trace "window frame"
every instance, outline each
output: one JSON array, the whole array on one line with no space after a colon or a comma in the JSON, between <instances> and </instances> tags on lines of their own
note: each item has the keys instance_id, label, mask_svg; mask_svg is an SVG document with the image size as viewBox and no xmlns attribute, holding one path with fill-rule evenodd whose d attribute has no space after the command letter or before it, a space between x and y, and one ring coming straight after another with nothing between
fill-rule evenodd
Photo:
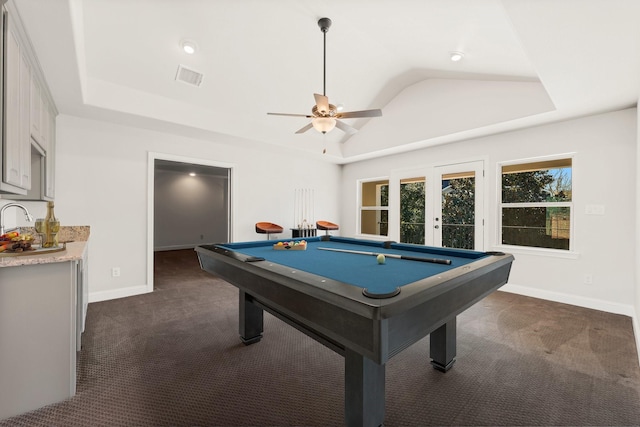
<instances>
[{"instance_id":1,"label":"window frame","mask_svg":"<svg viewBox=\"0 0 640 427\"><path fill-rule=\"evenodd\" d=\"M385 211L387 212L387 218L389 218L390 210L390 201L387 206L382 206L378 205L372 206L363 206L363 185L367 183L382 181L386 181L389 194L391 189L390 186L391 182L390 177L386 176L372 178L360 179L357 180L357 209L358 211L356 228L358 236L362 236L372 240L388 240L390 231L389 228L389 224L387 224L387 234L385 235L364 233L362 231L362 215L363 211L376 211L380 212Z\"/></svg>"},{"instance_id":2,"label":"window frame","mask_svg":"<svg viewBox=\"0 0 640 427\"><path fill-rule=\"evenodd\" d=\"M502 249L508 252L540 255L574 259L578 257L578 253L575 250L576 246L575 241L575 196L574 185L575 181L576 159L575 152L545 156L525 158L500 162L496 163L497 194L496 225L496 248ZM565 159L571 161L571 173L572 179L571 184L572 194L571 201L555 202L530 202L504 203L502 200L502 190L503 168L507 166L522 165L533 163L551 162ZM513 245L503 244L502 223L503 208L533 208L535 207L568 207L570 224L569 229L569 249L560 249L518 245Z\"/></svg>"}]
</instances>

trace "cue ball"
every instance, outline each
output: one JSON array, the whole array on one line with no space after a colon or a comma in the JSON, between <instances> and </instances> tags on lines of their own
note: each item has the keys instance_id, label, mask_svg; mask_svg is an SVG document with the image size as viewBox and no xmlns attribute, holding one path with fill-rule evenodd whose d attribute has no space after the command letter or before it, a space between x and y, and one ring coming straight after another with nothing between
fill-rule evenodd
<instances>
[{"instance_id":1,"label":"cue ball","mask_svg":"<svg viewBox=\"0 0 640 427\"><path fill-rule=\"evenodd\" d=\"M376 259L377 259L378 264L384 264L385 262L385 256L382 254L378 254Z\"/></svg>"}]
</instances>

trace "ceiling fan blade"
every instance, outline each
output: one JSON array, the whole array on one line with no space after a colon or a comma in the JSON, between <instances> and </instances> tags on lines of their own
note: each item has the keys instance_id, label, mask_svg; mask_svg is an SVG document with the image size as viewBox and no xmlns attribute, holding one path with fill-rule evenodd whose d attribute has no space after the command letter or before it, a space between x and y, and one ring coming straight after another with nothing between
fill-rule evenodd
<instances>
[{"instance_id":1,"label":"ceiling fan blade","mask_svg":"<svg viewBox=\"0 0 640 427\"><path fill-rule=\"evenodd\" d=\"M294 133L299 134L300 134L305 132L313 127L313 125L314 124L310 123L308 124Z\"/></svg>"},{"instance_id":2,"label":"ceiling fan blade","mask_svg":"<svg viewBox=\"0 0 640 427\"><path fill-rule=\"evenodd\" d=\"M269 112L266 114L271 115L287 116L300 117L313 118L314 116L306 114L299 114L281 113L271 113Z\"/></svg>"},{"instance_id":3,"label":"ceiling fan blade","mask_svg":"<svg viewBox=\"0 0 640 427\"><path fill-rule=\"evenodd\" d=\"M353 118L374 117L378 117L382 116L382 111L379 109L374 109L370 110L366 110L349 112L343 112L336 114L336 118Z\"/></svg>"},{"instance_id":4,"label":"ceiling fan blade","mask_svg":"<svg viewBox=\"0 0 640 427\"><path fill-rule=\"evenodd\" d=\"M358 131L355 128L345 123L338 120L336 120L336 127L343 131L344 132L350 135L354 134Z\"/></svg>"},{"instance_id":5,"label":"ceiling fan blade","mask_svg":"<svg viewBox=\"0 0 640 427\"><path fill-rule=\"evenodd\" d=\"M329 105L328 97L318 94L314 94L314 97L316 102L317 110L322 113L328 113L330 108Z\"/></svg>"}]
</instances>

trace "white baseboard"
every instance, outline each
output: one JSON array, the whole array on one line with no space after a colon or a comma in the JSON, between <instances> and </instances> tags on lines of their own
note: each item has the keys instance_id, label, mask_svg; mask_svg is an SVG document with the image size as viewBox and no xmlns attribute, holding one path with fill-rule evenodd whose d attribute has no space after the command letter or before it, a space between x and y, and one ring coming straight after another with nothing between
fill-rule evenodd
<instances>
[{"instance_id":1,"label":"white baseboard","mask_svg":"<svg viewBox=\"0 0 640 427\"><path fill-rule=\"evenodd\" d=\"M639 365L640 363L640 325L638 321L638 317L637 315L632 317L632 321L636 343L636 348L638 353Z\"/></svg>"},{"instance_id":2,"label":"white baseboard","mask_svg":"<svg viewBox=\"0 0 640 427\"><path fill-rule=\"evenodd\" d=\"M573 305L607 312L616 314L620 314L635 318L635 309L633 305L629 305L604 301L598 299L578 296L556 292L538 289L512 284L505 284L500 290L517 294Z\"/></svg>"},{"instance_id":3,"label":"white baseboard","mask_svg":"<svg viewBox=\"0 0 640 427\"><path fill-rule=\"evenodd\" d=\"M144 294L147 293L152 292L152 289L149 289L149 286L143 285L145 286L139 286L123 288L105 291L91 292L89 294L89 303L97 302L121 298Z\"/></svg>"}]
</instances>

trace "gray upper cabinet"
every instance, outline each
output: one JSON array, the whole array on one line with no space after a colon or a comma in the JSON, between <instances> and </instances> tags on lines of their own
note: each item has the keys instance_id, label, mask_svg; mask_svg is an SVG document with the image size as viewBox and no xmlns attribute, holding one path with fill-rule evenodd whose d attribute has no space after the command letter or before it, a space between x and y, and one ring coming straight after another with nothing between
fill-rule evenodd
<instances>
[{"instance_id":1,"label":"gray upper cabinet","mask_svg":"<svg viewBox=\"0 0 640 427\"><path fill-rule=\"evenodd\" d=\"M14 19L10 17L7 13L3 13L5 50L4 55L5 65L4 72L4 124L3 171L3 182L9 186L15 186L21 194L26 194L26 190L30 189L31 163L25 157L28 153L30 157L30 137L29 132L25 133L25 127L29 127L29 120L25 120L23 113L25 102L28 106L28 100L23 99L25 92L29 94L29 90L23 87L25 78L30 78L30 72L28 63L23 52Z\"/></svg>"},{"instance_id":2,"label":"gray upper cabinet","mask_svg":"<svg viewBox=\"0 0 640 427\"><path fill-rule=\"evenodd\" d=\"M0 193L4 193L6 198L41 200L51 200L54 196L55 146L55 120L57 112L32 46L21 22L13 1L8 1L2 8L2 68L2 114L3 126L1 158Z\"/></svg>"},{"instance_id":3,"label":"gray upper cabinet","mask_svg":"<svg viewBox=\"0 0 640 427\"><path fill-rule=\"evenodd\" d=\"M50 104L46 103L43 106L43 130L46 147L45 170L43 198L45 200L53 200L55 195L55 143L56 126L55 119L57 113L55 111Z\"/></svg>"},{"instance_id":4,"label":"gray upper cabinet","mask_svg":"<svg viewBox=\"0 0 640 427\"><path fill-rule=\"evenodd\" d=\"M31 136L35 141L41 145L43 145L41 141L42 135L42 106L43 102L41 94L40 85L36 77L32 75L30 89L30 112Z\"/></svg>"}]
</instances>

